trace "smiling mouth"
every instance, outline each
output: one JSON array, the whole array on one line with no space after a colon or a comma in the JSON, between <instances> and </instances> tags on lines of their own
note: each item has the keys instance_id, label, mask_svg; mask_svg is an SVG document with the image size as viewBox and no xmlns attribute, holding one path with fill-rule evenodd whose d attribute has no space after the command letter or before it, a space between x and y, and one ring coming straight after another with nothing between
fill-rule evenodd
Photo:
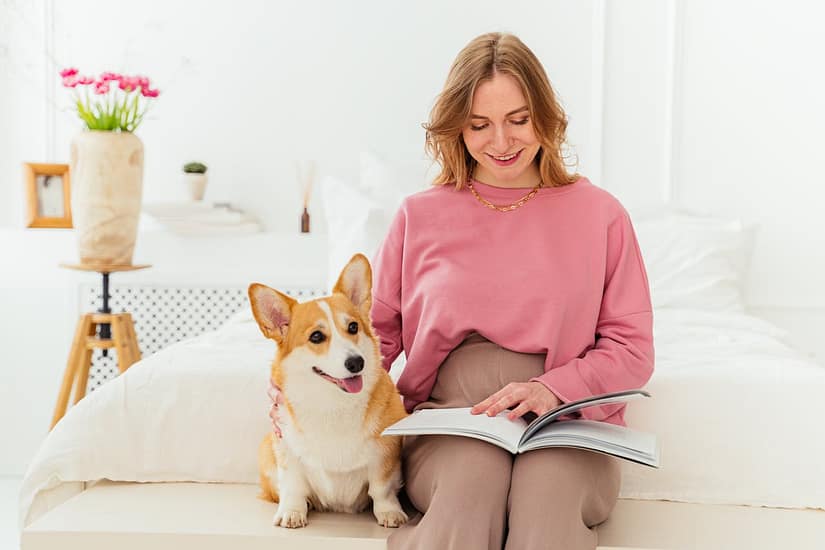
<instances>
[{"instance_id":1,"label":"smiling mouth","mask_svg":"<svg viewBox=\"0 0 825 550\"><path fill-rule=\"evenodd\" d=\"M363 386L363 379L361 374L350 377L341 379L329 375L317 367L313 366L312 368L313 372L328 381L338 386L343 391L354 394L360 392Z\"/></svg>"},{"instance_id":2,"label":"smiling mouth","mask_svg":"<svg viewBox=\"0 0 825 550\"><path fill-rule=\"evenodd\" d=\"M496 156L488 154L487 155L494 163L500 166L508 166L514 164L520 157L522 150L516 152L508 155Z\"/></svg>"}]
</instances>

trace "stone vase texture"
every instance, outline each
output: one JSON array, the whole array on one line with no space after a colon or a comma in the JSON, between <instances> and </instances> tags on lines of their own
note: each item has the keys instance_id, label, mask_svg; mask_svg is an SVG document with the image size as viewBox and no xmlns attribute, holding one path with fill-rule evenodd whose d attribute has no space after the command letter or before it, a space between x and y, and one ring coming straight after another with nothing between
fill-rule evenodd
<instances>
[{"instance_id":1,"label":"stone vase texture","mask_svg":"<svg viewBox=\"0 0 825 550\"><path fill-rule=\"evenodd\" d=\"M142 198L143 157L144 151L142 141L131 132L83 131L74 137L71 144L70 166L72 182L71 193L73 220L78 246L80 261L85 264L100 264L131 265L136 238Z\"/></svg>"}]
</instances>

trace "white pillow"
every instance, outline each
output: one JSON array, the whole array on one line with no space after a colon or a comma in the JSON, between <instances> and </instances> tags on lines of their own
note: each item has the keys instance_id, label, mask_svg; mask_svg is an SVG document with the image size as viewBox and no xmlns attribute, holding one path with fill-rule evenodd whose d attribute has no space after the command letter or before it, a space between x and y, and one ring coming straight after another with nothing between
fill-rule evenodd
<instances>
[{"instance_id":1,"label":"white pillow","mask_svg":"<svg viewBox=\"0 0 825 550\"><path fill-rule=\"evenodd\" d=\"M655 215L631 214L648 275L654 309L665 308L685 308L724 311L745 311L744 287L751 256L755 226L746 226L739 220L700 215L668 206Z\"/></svg>"},{"instance_id":2,"label":"white pillow","mask_svg":"<svg viewBox=\"0 0 825 550\"><path fill-rule=\"evenodd\" d=\"M372 261L404 197L427 188L433 165L431 161L411 159L402 161L390 162L374 153L367 151L360 154L360 182L354 185L333 177L325 177L320 184L320 195L323 212L327 223L328 239L328 261L327 290L331 290L341 270L354 253L363 253Z\"/></svg>"}]
</instances>

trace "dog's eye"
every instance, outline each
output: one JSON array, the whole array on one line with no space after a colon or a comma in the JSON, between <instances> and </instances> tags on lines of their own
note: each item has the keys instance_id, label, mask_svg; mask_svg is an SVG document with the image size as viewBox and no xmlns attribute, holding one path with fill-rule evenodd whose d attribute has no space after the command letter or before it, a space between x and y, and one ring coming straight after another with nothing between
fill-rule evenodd
<instances>
[{"instance_id":1,"label":"dog's eye","mask_svg":"<svg viewBox=\"0 0 825 550\"><path fill-rule=\"evenodd\" d=\"M348 326L348 332L353 335L358 333L358 326L357 322L350 322Z\"/></svg>"},{"instance_id":2,"label":"dog's eye","mask_svg":"<svg viewBox=\"0 0 825 550\"><path fill-rule=\"evenodd\" d=\"M322 332L318 331L314 331L310 336L309 338L310 342L317 344L321 343L322 342L326 339L326 337Z\"/></svg>"}]
</instances>

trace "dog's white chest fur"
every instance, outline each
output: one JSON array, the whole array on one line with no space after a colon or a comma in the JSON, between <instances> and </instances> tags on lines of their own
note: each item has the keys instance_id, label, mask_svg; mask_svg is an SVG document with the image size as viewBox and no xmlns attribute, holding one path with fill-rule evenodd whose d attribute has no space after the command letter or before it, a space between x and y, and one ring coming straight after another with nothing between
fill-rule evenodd
<instances>
[{"instance_id":1,"label":"dog's white chest fur","mask_svg":"<svg viewBox=\"0 0 825 550\"><path fill-rule=\"evenodd\" d=\"M288 418L282 429L284 436L279 445L285 445L291 455L297 458L306 480L315 498L311 498L313 506L318 509L351 512L362 511L370 502L367 494L368 482L368 466L376 450L373 442L364 437L363 406L343 407L332 413L322 413L303 404L295 403L294 408L300 427L300 432Z\"/></svg>"}]
</instances>

